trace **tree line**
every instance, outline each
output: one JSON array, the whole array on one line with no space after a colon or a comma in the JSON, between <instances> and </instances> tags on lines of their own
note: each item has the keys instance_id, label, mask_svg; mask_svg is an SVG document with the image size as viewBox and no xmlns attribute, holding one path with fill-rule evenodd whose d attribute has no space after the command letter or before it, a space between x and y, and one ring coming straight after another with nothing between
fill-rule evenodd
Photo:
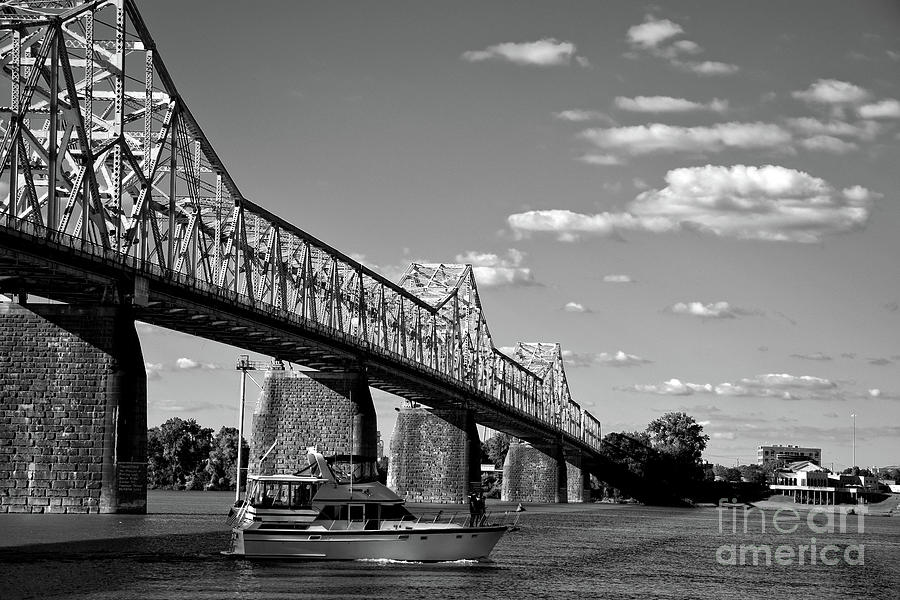
<instances>
[{"instance_id":1,"label":"tree line","mask_svg":"<svg viewBox=\"0 0 900 600\"><path fill-rule=\"evenodd\" d=\"M701 457L709 438L694 418L684 412L671 412L651 421L644 430L631 432L613 432L606 434L602 440L600 451L616 470L618 476L610 483L595 478L592 482L596 495L617 498L630 495L640 489L642 501L654 503L670 503L674 500L698 500L720 492L707 489L713 477L708 477ZM498 468L502 466L512 438L508 434L498 433L482 442L482 462L492 462ZM482 478L482 486L488 496L499 497L502 477L498 474L485 474ZM620 490L616 485L631 488Z\"/></svg>"},{"instance_id":2,"label":"tree line","mask_svg":"<svg viewBox=\"0 0 900 600\"><path fill-rule=\"evenodd\" d=\"M238 442L238 430L233 427L223 427L216 432L211 428L202 427L193 419L174 417L159 426L148 429L148 487L152 489L201 490L233 490L235 486ZM242 468L246 468L250 450L246 441L242 440Z\"/></svg>"}]
</instances>

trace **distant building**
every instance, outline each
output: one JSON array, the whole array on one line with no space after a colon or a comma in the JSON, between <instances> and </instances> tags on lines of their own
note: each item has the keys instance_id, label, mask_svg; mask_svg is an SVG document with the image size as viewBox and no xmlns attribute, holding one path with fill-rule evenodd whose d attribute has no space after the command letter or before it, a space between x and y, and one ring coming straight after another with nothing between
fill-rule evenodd
<instances>
[{"instance_id":1,"label":"distant building","mask_svg":"<svg viewBox=\"0 0 900 600\"><path fill-rule=\"evenodd\" d=\"M807 461L813 462L817 465L821 464L821 448L802 447L795 445L759 445L757 452L757 464L762 467L772 462L782 460L786 462Z\"/></svg>"},{"instance_id":2,"label":"distant building","mask_svg":"<svg viewBox=\"0 0 900 600\"><path fill-rule=\"evenodd\" d=\"M774 483L768 485L770 489L783 495L792 496L796 503L832 505L842 503L858 503L877 496L879 492L878 480L872 476L834 474L808 460L804 460L789 464L774 473Z\"/></svg>"}]
</instances>

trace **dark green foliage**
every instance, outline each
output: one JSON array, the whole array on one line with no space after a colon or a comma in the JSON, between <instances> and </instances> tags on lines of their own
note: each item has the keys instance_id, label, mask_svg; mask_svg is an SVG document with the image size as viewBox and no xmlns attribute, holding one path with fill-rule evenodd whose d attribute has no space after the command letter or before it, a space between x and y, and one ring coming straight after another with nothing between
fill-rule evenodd
<instances>
[{"instance_id":1,"label":"dark green foliage","mask_svg":"<svg viewBox=\"0 0 900 600\"><path fill-rule=\"evenodd\" d=\"M753 464L749 465L742 465L738 468L741 480L753 483L766 483L766 475L761 466Z\"/></svg>"},{"instance_id":2,"label":"dark green foliage","mask_svg":"<svg viewBox=\"0 0 900 600\"><path fill-rule=\"evenodd\" d=\"M231 427L222 427L212 441L208 460L205 469L208 480L207 488L215 490L234 490L237 455L237 447L238 429ZM249 445L244 440L242 452L242 467L246 470L249 454ZM246 481L246 471L242 471L241 475L242 483Z\"/></svg>"},{"instance_id":3,"label":"dark green foliage","mask_svg":"<svg viewBox=\"0 0 900 600\"><path fill-rule=\"evenodd\" d=\"M212 446L212 429L202 427L193 419L183 420L175 416L161 425L148 430L148 483L150 488L183 489L204 489L209 477L206 468Z\"/></svg>"},{"instance_id":4,"label":"dark green foliage","mask_svg":"<svg viewBox=\"0 0 900 600\"><path fill-rule=\"evenodd\" d=\"M700 458L709 437L703 433L702 426L686 413L675 412L666 414L650 423L645 431L628 433L609 433L603 439L603 452L613 464L629 473L631 479L627 483L635 489L631 492L639 492L643 501L669 503L693 496L696 489L705 479L705 472Z\"/></svg>"},{"instance_id":5,"label":"dark green foliage","mask_svg":"<svg viewBox=\"0 0 900 600\"><path fill-rule=\"evenodd\" d=\"M725 477L726 481L733 482L737 482L741 481L741 470L736 467L725 468Z\"/></svg>"},{"instance_id":6,"label":"dark green foliage","mask_svg":"<svg viewBox=\"0 0 900 600\"><path fill-rule=\"evenodd\" d=\"M483 473L481 477L481 485L485 498L501 498L502 480L502 474L498 473Z\"/></svg>"},{"instance_id":7,"label":"dark green foliage","mask_svg":"<svg viewBox=\"0 0 900 600\"><path fill-rule=\"evenodd\" d=\"M502 468L507 453L509 448L511 436L499 432L481 443L482 456L494 464L495 467Z\"/></svg>"}]
</instances>

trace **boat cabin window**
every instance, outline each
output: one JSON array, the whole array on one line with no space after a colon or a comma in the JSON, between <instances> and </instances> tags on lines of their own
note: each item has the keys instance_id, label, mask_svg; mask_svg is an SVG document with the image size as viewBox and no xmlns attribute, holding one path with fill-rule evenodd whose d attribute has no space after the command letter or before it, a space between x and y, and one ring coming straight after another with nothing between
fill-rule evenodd
<instances>
[{"instance_id":1,"label":"boat cabin window","mask_svg":"<svg viewBox=\"0 0 900 600\"><path fill-rule=\"evenodd\" d=\"M294 509L310 507L318 485L310 482L264 481L256 481L250 489L250 504L255 508Z\"/></svg>"},{"instance_id":2,"label":"boat cabin window","mask_svg":"<svg viewBox=\"0 0 900 600\"><path fill-rule=\"evenodd\" d=\"M361 521L365 520L366 516L366 506L363 504L350 504L349 507L349 520L354 521Z\"/></svg>"},{"instance_id":3,"label":"boat cabin window","mask_svg":"<svg viewBox=\"0 0 900 600\"><path fill-rule=\"evenodd\" d=\"M352 459L350 455L335 455L327 459L330 467L340 481L350 481L352 476L352 481L356 483L361 483L378 481L378 475L377 464L374 458L354 454Z\"/></svg>"}]
</instances>

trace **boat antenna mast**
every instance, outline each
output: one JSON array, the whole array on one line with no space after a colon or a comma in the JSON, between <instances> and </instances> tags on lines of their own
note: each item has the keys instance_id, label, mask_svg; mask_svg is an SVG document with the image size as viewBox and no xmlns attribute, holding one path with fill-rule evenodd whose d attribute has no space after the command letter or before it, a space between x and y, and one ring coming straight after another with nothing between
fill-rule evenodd
<instances>
[{"instance_id":1,"label":"boat antenna mast","mask_svg":"<svg viewBox=\"0 0 900 600\"><path fill-rule=\"evenodd\" d=\"M352 499L353 475L353 465L354 443L354 422L353 399L353 393L352 384L348 394L349 398L350 433L350 460L349 464L350 476L350 494Z\"/></svg>"}]
</instances>

